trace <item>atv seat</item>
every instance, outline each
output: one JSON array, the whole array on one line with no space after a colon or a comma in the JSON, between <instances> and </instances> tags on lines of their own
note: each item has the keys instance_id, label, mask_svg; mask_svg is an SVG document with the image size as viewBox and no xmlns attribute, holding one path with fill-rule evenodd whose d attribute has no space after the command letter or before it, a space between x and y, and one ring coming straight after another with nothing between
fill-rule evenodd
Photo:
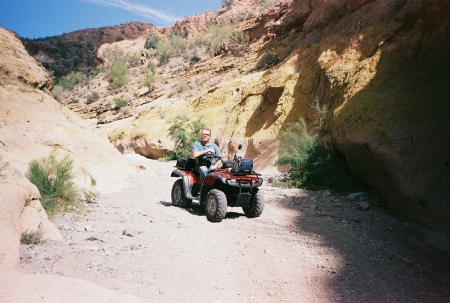
<instances>
[{"instance_id":1,"label":"atv seat","mask_svg":"<svg viewBox=\"0 0 450 303\"><path fill-rule=\"evenodd\" d=\"M187 170L194 170L195 172L195 165L196 167L195 159L187 158L181 158L177 160L176 167L179 168Z\"/></svg>"}]
</instances>

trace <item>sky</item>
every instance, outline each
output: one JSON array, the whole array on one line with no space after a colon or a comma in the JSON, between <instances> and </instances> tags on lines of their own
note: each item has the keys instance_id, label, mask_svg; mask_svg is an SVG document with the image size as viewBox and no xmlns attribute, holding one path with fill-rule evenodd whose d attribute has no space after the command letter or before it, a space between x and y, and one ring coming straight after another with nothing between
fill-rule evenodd
<instances>
[{"instance_id":1,"label":"sky","mask_svg":"<svg viewBox=\"0 0 450 303\"><path fill-rule=\"evenodd\" d=\"M0 0L0 26L13 31L21 37L33 39L54 36L82 29L116 25L128 22L137 21L153 24L157 26L170 26L185 16L192 16L206 12L218 10L222 4L222 0L113 0Z\"/></svg>"}]
</instances>

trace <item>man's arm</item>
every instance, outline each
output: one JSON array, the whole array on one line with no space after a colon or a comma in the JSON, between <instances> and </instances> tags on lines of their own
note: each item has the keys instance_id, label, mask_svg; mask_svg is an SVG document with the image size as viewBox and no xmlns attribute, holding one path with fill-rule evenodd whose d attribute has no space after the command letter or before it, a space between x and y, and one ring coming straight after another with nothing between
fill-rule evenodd
<instances>
[{"instance_id":1,"label":"man's arm","mask_svg":"<svg viewBox=\"0 0 450 303\"><path fill-rule=\"evenodd\" d=\"M194 158L196 158L208 152L212 152L214 155L215 153L214 149L206 149L208 150L192 151L191 157Z\"/></svg>"},{"instance_id":2,"label":"man's arm","mask_svg":"<svg viewBox=\"0 0 450 303\"><path fill-rule=\"evenodd\" d=\"M222 161L220 158L215 164L210 167L210 170L214 171L216 169L221 165L222 165Z\"/></svg>"}]
</instances>

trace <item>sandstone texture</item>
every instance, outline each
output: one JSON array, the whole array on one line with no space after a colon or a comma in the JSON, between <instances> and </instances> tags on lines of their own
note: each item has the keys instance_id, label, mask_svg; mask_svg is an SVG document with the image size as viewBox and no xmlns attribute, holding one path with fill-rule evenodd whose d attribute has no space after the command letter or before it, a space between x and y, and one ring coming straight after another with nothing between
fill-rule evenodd
<instances>
[{"instance_id":1,"label":"sandstone texture","mask_svg":"<svg viewBox=\"0 0 450 303\"><path fill-rule=\"evenodd\" d=\"M200 117L213 131L213 138L228 158L240 142L255 158L256 169L275 170L277 134L303 116L311 126L318 117L311 107L317 103L329 110L322 131L326 133L328 142L358 180L381 193L388 201L391 211L400 217L423 226L427 243L449 250L450 219L449 142L449 60L449 4L437 1L429 0L420 1L410 0L384 1L380 0L280 1L261 11L256 2L242 0L229 7L184 19L173 26L157 33L164 37L174 31L184 31L189 37L205 30L209 24L218 24L222 18L235 23L238 29L248 34L250 42L240 53L233 44L224 45L217 55L203 49L186 49L185 55L172 58L167 64L158 66L155 87L150 93L142 92L141 82L148 62L158 65L157 58L146 55L140 66L130 67L132 76L124 89L110 90L106 75L100 75L91 80L90 91L97 90L101 99L91 104L86 103L88 92L83 86L63 95L61 101L86 118L98 119L109 139L122 152L136 152L151 158L167 156L174 145L167 139L169 126L175 118L181 116L193 119ZM142 36L135 40L114 42L100 48L117 48L127 53L139 54L145 40ZM129 100L126 109L114 110L113 99L119 97ZM201 59L194 64L188 61L194 54Z\"/></svg>"},{"instance_id":2,"label":"sandstone texture","mask_svg":"<svg viewBox=\"0 0 450 303\"><path fill-rule=\"evenodd\" d=\"M53 83L46 70L27 54L20 41L10 32L0 28L0 152L2 169L0 179L0 280L0 302L29 302L42 295L43 301L54 302L64 292L69 291L80 292L78 302L84 302L98 291L98 302L112 300L124 302L111 291L103 290L99 287L67 278L58 286L54 283L62 279L46 276L32 277L11 271L18 267L21 235L25 232L40 232L44 240L59 240L63 238L60 232L49 219L41 204L39 190L24 177L30 161L46 157L53 151L60 157L68 155L72 158L76 169L86 169L97 181L96 192L113 192L132 185L125 180L128 174L137 172L136 167L125 160L117 150L104 138L99 137L88 130L89 125L68 109L60 105L48 92L52 87ZM86 186L85 181L81 177L76 183L81 186Z\"/></svg>"}]
</instances>

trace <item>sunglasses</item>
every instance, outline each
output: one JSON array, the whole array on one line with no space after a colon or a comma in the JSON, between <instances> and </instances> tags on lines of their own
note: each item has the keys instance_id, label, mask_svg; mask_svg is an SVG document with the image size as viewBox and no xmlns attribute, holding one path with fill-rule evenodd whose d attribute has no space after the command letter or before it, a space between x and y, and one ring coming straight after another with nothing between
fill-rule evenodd
<instances>
[{"instance_id":1,"label":"sunglasses","mask_svg":"<svg viewBox=\"0 0 450 303\"><path fill-rule=\"evenodd\" d=\"M202 135L208 136L212 135L209 133L202 133Z\"/></svg>"}]
</instances>

